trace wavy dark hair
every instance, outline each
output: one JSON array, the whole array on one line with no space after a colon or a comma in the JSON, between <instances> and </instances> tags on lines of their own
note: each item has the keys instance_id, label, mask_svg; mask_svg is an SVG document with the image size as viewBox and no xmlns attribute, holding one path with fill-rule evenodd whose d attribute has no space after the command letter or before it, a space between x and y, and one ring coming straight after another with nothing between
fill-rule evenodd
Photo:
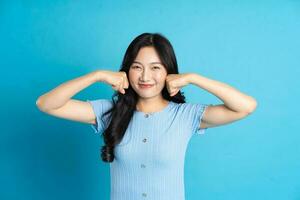
<instances>
[{"instance_id":1,"label":"wavy dark hair","mask_svg":"<svg viewBox=\"0 0 300 200\"><path fill-rule=\"evenodd\" d=\"M112 99L113 104L112 108L105 112L104 115L110 114L109 119L110 123L106 129L103 134L104 140L105 145L101 147L101 157L104 162L113 162L114 158L114 147L120 143L125 133L129 123L136 109L136 105L138 101L138 94L134 91L130 85L129 85L128 89L125 89L125 95L117 91L113 94ZM119 71L126 72L127 76L128 77L130 67L137 55L139 51L142 47L153 47L157 53L164 67L166 68L167 74L178 74L178 67L176 57L172 45L166 37L159 33L142 33L133 40L128 47L125 54ZM171 97L168 92L166 86L162 90L162 97L167 100L177 103L185 103L185 97L181 91L180 91L175 95Z\"/></svg>"}]
</instances>

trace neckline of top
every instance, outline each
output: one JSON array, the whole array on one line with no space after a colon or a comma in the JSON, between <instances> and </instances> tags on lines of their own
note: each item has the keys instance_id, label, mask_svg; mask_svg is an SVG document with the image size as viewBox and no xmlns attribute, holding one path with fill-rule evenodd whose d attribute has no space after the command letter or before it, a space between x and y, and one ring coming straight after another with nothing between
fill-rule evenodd
<instances>
[{"instance_id":1,"label":"neckline of top","mask_svg":"<svg viewBox=\"0 0 300 200\"><path fill-rule=\"evenodd\" d=\"M169 101L167 105L168 106L166 106L162 109L158 111L152 112L146 112L135 110L136 113L146 115L146 114L150 115L162 113L168 110L168 109L172 106L170 105L174 103L171 101Z\"/></svg>"}]
</instances>

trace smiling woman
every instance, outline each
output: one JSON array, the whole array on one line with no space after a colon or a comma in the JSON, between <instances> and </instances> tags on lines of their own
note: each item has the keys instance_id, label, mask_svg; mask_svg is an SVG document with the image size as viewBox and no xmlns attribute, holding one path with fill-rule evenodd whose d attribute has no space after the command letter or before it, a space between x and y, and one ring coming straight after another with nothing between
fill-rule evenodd
<instances>
[{"instance_id":1,"label":"smiling woman","mask_svg":"<svg viewBox=\"0 0 300 200\"><path fill-rule=\"evenodd\" d=\"M114 157L114 153L113 149L116 144L120 143L125 133L131 119L136 109L142 110L145 112L154 112L164 107L170 101L178 103L185 103L185 98L179 91L176 96L171 97L165 84L166 78L168 74L178 74L178 68L175 54L171 44L162 34L155 34L145 33L136 37L130 44L126 50L120 71L124 72L128 75L129 87L124 91L126 91L125 95L117 94L118 96L117 101L113 101L112 116L113 116L109 127L104 131L104 136L106 143L102 150L102 157L104 161L112 162ZM116 137L110 137L110 135L114 135Z\"/></svg>"},{"instance_id":2,"label":"smiling woman","mask_svg":"<svg viewBox=\"0 0 300 200\"><path fill-rule=\"evenodd\" d=\"M252 112L256 106L256 101L252 98L223 83L209 79L194 73L178 74L178 67L173 47L166 37L157 33L143 33L135 38L127 48L119 72L100 70L67 82L40 97L37 102L38 107L43 111L55 116L91 124L95 132L103 135L104 141L101 151L101 157L103 161L111 164L111 200L133 200L148 197L152 199L185 199L184 184L184 166L185 154L190 138L195 134L203 134L207 128L232 122L242 118ZM104 82L112 86L117 92L112 96L112 100L102 99L84 102L76 100L70 98L83 89L96 82ZM225 104L216 106L199 103L185 103L185 97L180 89L189 84L193 84L215 95L223 100Z\"/></svg>"}]
</instances>

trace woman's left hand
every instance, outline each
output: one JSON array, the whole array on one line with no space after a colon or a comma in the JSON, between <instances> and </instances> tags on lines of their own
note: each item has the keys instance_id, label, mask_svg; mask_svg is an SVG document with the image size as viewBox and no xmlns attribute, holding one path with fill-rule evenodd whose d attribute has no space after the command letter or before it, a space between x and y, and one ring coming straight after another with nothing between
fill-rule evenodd
<instances>
[{"instance_id":1,"label":"woman's left hand","mask_svg":"<svg viewBox=\"0 0 300 200\"><path fill-rule=\"evenodd\" d=\"M190 83L189 78L191 74L189 73L185 73L183 74L168 74L166 78L166 86L168 91L171 97L177 94L181 88L189 84Z\"/></svg>"}]
</instances>

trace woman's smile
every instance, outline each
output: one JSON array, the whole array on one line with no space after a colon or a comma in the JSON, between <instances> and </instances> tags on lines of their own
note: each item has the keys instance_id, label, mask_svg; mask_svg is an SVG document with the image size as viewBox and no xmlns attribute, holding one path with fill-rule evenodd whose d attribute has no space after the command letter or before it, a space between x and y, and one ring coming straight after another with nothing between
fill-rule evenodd
<instances>
[{"instance_id":1,"label":"woman's smile","mask_svg":"<svg viewBox=\"0 0 300 200\"><path fill-rule=\"evenodd\" d=\"M143 89L151 88L153 85L154 84L139 84L139 87Z\"/></svg>"}]
</instances>

